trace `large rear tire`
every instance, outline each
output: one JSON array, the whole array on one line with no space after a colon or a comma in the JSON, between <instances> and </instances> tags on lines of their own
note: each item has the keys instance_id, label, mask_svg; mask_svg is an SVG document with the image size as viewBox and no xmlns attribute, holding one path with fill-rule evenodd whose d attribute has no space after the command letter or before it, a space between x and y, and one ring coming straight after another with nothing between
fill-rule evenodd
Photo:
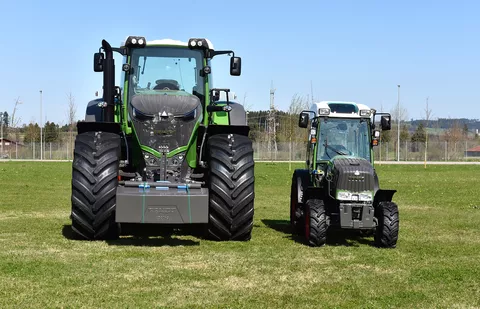
<instances>
[{"instance_id":1,"label":"large rear tire","mask_svg":"<svg viewBox=\"0 0 480 309\"><path fill-rule=\"evenodd\" d=\"M248 137L235 134L220 134L210 137L207 143L209 166L208 180L209 188L209 221L207 234L208 238L220 241L227 240L231 240L246 241L251 239L251 234L253 226L254 206L254 163L252 142Z\"/></svg>"},{"instance_id":2,"label":"large rear tire","mask_svg":"<svg viewBox=\"0 0 480 309\"><path fill-rule=\"evenodd\" d=\"M395 248L397 243L399 230L399 219L398 206L393 202L385 201L379 203L375 210L375 215L378 220L378 226L377 226L374 238L374 242L377 247L386 248Z\"/></svg>"},{"instance_id":3,"label":"large rear tire","mask_svg":"<svg viewBox=\"0 0 480 309\"><path fill-rule=\"evenodd\" d=\"M71 211L72 229L76 238L91 240L102 240L118 238L119 232L118 226L115 221L116 193L118 182L118 174L121 151L121 140L118 134L103 132L87 132L77 135L75 142L74 157L72 167L72 193L71 197L72 207Z\"/></svg>"}]
</instances>

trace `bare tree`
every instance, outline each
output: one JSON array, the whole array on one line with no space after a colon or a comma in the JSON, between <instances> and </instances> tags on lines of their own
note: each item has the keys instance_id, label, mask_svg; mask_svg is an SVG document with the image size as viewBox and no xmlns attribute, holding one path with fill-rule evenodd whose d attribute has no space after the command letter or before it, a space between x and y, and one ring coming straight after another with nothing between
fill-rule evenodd
<instances>
[{"instance_id":1,"label":"bare tree","mask_svg":"<svg viewBox=\"0 0 480 309\"><path fill-rule=\"evenodd\" d=\"M425 126L425 146L424 163L426 168L427 155L428 149L428 134L429 122L432 116L432 111L433 110L429 109L429 97L427 97L426 100L425 116L426 123Z\"/></svg>"},{"instance_id":2,"label":"bare tree","mask_svg":"<svg viewBox=\"0 0 480 309\"><path fill-rule=\"evenodd\" d=\"M13 136L14 136L16 142L17 140L17 143L20 137L20 134L17 128L21 120L21 118L15 118L15 114L17 109L17 106L23 103L18 96L16 100L15 98L15 103L14 107L10 121L10 131Z\"/></svg>"},{"instance_id":3,"label":"bare tree","mask_svg":"<svg viewBox=\"0 0 480 309\"><path fill-rule=\"evenodd\" d=\"M402 107L400 107L400 117L399 114L399 110L398 106L396 106L390 111L392 120L397 121L395 122L401 121L399 122L406 121L408 117L408 112L406 108Z\"/></svg>"},{"instance_id":4,"label":"bare tree","mask_svg":"<svg viewBox=\"0 0 480 309\"><path fill-rule=\"evenodd\" d=\"M243 104L242 104L246 112L249 112L251 110L252 106L252 104L246 104L247 94L245 91L243 99Z\"/></svg>"},{"instance_id":5,"label":"bare tree","mask_svg":"<svg viewBox=\"0 0 480 309\"><path fill-rule=\"evenodd\" d=\"M302 97L297 94L294 94L291 101L288 112L289 124L289 145L290 157L289 161L291 161L292 145L292 140L293 136L306 136L298 132L300 134L294 134L299 114L304 110L308 110L309 106L309 102L308 97L306 98ZM291 165L289 165L289 170L291 170ZM299 142L296 139L295 142Z\"/></svg>"},{"instance_id":6,"label":"bare tree","mask_svg":"<svg viewBox=\"0 0 480 309\"><path fill-rule=\"evenodd\" d=\"M73 144L73 131L75 126L76 112L77 107L75 103L75 99L71 92L67 95L68 101L68 105L67 116L69 127L70 145L69 147L71 148Z\"/></svg>"}]
</instances>

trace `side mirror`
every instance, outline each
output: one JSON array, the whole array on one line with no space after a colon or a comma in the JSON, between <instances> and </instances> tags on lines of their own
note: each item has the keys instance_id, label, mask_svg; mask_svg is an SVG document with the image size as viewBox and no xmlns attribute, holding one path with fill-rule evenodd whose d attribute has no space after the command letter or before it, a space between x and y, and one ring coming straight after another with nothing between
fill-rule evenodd
<instances>
[{"instance_id":1,"label":"side mirror","mask_svg":"<svg viewBox=\"0 0 480 309\"><path fill-rule=\"evenodd\" d=\"M99 52L94 54L94 72L102 72L103 70L103 66L104 54Z\"/></svg>"},{"instance_id":2,"label":"side mirror","mask_svg":"<svg viewBox=\"0 0 480 309\"><path fill-rule=\"evenodd\" d=\"M381 116L381 126L382 130L386 131L391 129L391 117L389 116Z\"/></svg>"},{"instance_id":3,"label":"side mirror","mask_svg":"<svg viewBox=\"0 0 480 309\"><path fill-rule=\"evenodd\" d=\"M231 57L230 62L230 74L233 76L240 76L241 74L241 58L239 57Z\"/></svg>"},{"instance_id":4,"label":"side mirror","mask_svg":"<svg viewBox=\"0 0 480 309\"><path fill-rule=\"evenodd\" d=\"M307 128L308 124L309 117L308 113L302 112L300 115L298 125L301 128Z\"/></svg>"}]
</instances>

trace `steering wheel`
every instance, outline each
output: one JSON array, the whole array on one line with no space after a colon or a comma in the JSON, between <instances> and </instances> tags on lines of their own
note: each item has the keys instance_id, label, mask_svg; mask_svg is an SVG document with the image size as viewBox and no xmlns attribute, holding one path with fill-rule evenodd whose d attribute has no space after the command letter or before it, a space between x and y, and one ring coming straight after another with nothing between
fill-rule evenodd
<instances>
[{"instance_id":1,"label":"steering wheel","mask_svg":"<svg viewBox=\"0 0 480 309\"><path fill-rule=\"evenodd\" d=\"M168 90L166 91L173 90L179 90L180 88L180 87L177 81L173 80L172 80L158 79L160 80L156 80L156 86L152 89L155 90Z\"/></svg>"},{"instance_id":2,"label":"steering wheel","mask_svg":"<svg viewBox=\"0 0 480 309\"><path fill-rule=\"evenodd\" d=\"M352 155L353 153L347 149L347 148L342 145L332 145L328 144L327 146L326 144L326 148L331 150L337 154L340 155ZM326 151L327 153L327 150Z\"/></svg>"}]
</instances>

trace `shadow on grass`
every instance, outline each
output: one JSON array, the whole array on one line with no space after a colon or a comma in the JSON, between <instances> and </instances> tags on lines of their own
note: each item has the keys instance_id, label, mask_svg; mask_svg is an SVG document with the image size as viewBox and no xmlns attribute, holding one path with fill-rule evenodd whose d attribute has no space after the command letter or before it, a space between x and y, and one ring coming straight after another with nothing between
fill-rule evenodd
<instances>
[{"instance_id":1,"label":"shadow on grass","mask_svg":"<svg viewBox=\"0 0 480 309\"><path fill-rule=\"evenodd\" d=\"M360 245L368 245L372 246L374 245L373 241L366 237L361 235L359 231L336 229L330 228L327 233L327 245L334 246L352 246L357 247ZM294 235L290 225L290 221L286 220L278 220L262 219L262 222L268 227L279 232L286 234L288 238L293 240L299 243L307 245L305 238L299 235Z\"/></svg>"},{"instance_id":2,"label":"shadow on grass","mask_svg":"<svg viewBox=\"0 0 480 309\"><path fill-rule=\"evenodd\" d=\"M150 247L173 246L198 246L201 242L190 239L183 239L171 236L197 236L198 231L195 231L188 233L188 231L168 230L161 230L156 233L145 233L145 230L140 230L140 233L132 235L125 235L122 231L122 237L114 240L108 240L104 241L109 245L114 246L143 246ZM73 234L72 225L64 225L62 229L62 233L64 237L70 240L81 240Z\"/></svg>"}]
</instances>

